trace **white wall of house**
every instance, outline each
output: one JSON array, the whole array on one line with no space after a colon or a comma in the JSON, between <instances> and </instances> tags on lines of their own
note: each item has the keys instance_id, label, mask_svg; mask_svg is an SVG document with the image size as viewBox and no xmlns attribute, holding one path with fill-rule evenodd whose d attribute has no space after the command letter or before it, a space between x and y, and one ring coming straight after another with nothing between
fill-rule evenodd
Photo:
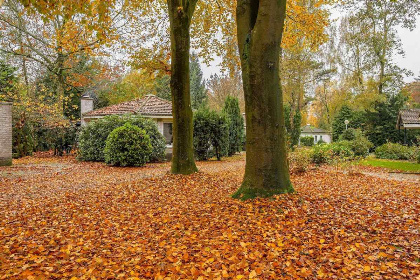
<instances>
[{"instance_id":1,"label":"white wall of house","mask_svg":"<svg viewBox=\"0 0 420 280\"><path fill-rule=\"evenodd\" d=\"M305 137L310 136L314 138L314 142L317 143L321 140L328 144L332 143L332 136L330 134L324 133L301 133L300 137Z\"/></svg>"}]
</instances>

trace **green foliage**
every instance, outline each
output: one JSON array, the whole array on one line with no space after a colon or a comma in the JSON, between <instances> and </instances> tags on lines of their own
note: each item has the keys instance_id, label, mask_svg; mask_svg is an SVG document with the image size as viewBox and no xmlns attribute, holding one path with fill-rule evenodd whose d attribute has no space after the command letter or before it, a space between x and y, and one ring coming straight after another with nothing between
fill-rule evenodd
<instances>
[{"instance_id":1,"label":"green foliage","mask_svg":"<svg viewBox=\"0 0 420 280\"><path fill-rule=\"evenodd\" d=\"M191 55L190 70L190 85L191 101L191 105L194 110L206 105L208 101L205 85L203 81L203 74L198 57L195 53Z\"/></svg>"},{"instance_id":2,"label":"green foliage","mask_svg":"<svg viewBox=\"0 0 420 280\"><path fill-rule=\"evenodd\" d=\"M206 160L215 155L220 160L224 156L228 155L229 147L229 120L225 113L220 114L205 107L202 107L194 113L194 118L193 122L194 128L194 138L193 138L195 153L198 160Z\"/></svg>"},{"instance_id":3,"label":"green foliage","mask_svg":"<svg viewBox=\"0 0 420 280\"><path fill-rule=\"evenodd\" d=\"M65 153L69 154L75 147L77 142L77 131L76 126L70 122L66 125L62 126L50 127L46 127L38 125L34 125L35 149L37 151L46 151L53 150L55 155L61 156Z\"/></svg>"},{"instance_id":4,"label":"green foliage","mask_svg":"<svg viewBox=\"0 0 420 280\"><path fill-rule=\"evenodd\" d=\"M308 147L310 147L314 145L314 137L310 136L304 136L306 137L301 137L300 140L301 145Z\"/></svg>"},{"instance_id":5,"label":"green foliage","mask_svg":"<svg viewBox=\"0 0 420 280\"><path fill-rule=\"evenodd\" d=\"M105 143L108 136L115 128L122 126L126 123L129 123L143 129L149 135L152 147L152 151L149 160L152 161L160 161L164 159L166 146L164 137L160 134L154 121L137 115L126 115L124 116L109 116L89 123L84 127L82 128L78 138L79 142L78 159L85 161L104 161L105 159L104 153Z\"/></svg>"},{"instance_id":6,"label":"green foliage","mask_svg":"<svg viewBox=\"0 0 420 280\"><path fill-rule=\"evenodd\" d=\"M164 75L164 76L156 78L155 83L156 96L157 96L163 99L170 101L172 100L171 96L170 81L170 76L168 75Z\"/></svg>"},{"instance_id":7,"label":"green foliage","mask_svg":"<svg viewBox=\"0 0 420 280\"><path fill-rule=\"evenodd\" d=\"M352 128L350 128L348 129L343 131L343 132L340 136L339 138L341 142L343 140L351 141L355 139L356 139L356 130Z\"/></svg>"},{"instance_id":8,"label":"green foliage","mask_svg":"<svg viewBox=\"0 0 420 280\"><path fill-rule=\"evenodd\" d=\"M111 132L107 138L104 153L106 163L117 166L142 166L147 163L152 152L152 147L149 135L147 135L146 131L137 126L127 123L122 126L115 129Z\"/></svg>"},{"instance_id":9,"label":"green foliage","mask_svg":"<svg viewBox=\"0 0 420 280\"><path fill-rule=\"evenodd\" d=\"M354 156L355 155L352 148L352 141L344 140L343 141L335 142L330 145L330 149L332 150L334 156L336 156L340 158L345 159L347 158L352 159Z\"/></svg>"},{"instance_id":10,"label":"green foliage","mask_svg":"<svg viewBox=\"0 0 420 280\"><path fill-rule=\"evenodd\" d=\"M8 98L10 98L10 94L11 94L15 91L15 87L18 82L18 79L15 72L16 72L16 68L13 67L7 64L2 60L0 60L0 101L12 101Z\"/></svg>"},{"instance_id":11,"label":"green foliage","mask_svg":"<svg viewBox=\"0 0 420 280\"><path fill-rule=\"evenodd\" d=\"M345 105L339 110L339 111L337 115L333 120L332 124L333 134L333 139L334 141L338 141L340 139L340 135L342 135L346 129L345 120L349 120L348 128L362 128L366 120L366 117L364 112L355 111L353 110L349 107ZM348 139L342 139L345 140L350 140Z\"/></svg>"},{"instance_id":12,"label":"green foliage","mask_svg":"<svg viewBox=\"0 0 420 280\"><path fill-rule=\"evenodd\" d=\"M308 168L311 162L311 150L307 148L299 148L294 151L290 153L289 154L289 160L290 168L292 172L301 173L307 171Z\"/></svg>"},{"instance_id":13,"label":"green foliage","mask_svg":"<svg viewBox=\"0 0 420 280\"><path fill-rule=\"evenodd\" d=\"M231 156L238 152L242 151L242 145L244 134L244 121L240 111L239 102L238 98L228 96L225 101L225 106L224 104L223 112L228 116L229 120L229 148L228 155Z\"/></svg>"},{"instance_id":14,"label":"green foliage","mask_svg":"<svg viewBox=\"0 0 420 280\"><path fill-rule=\"evenodd\" d=\"M230 121L226 114L221 114L215 113L217 114L213 114L214 124L212 134L212 143L214 154L219 161L224 156L228 156L229 150L229 131Z\"/></svg>"},{"instance_id":15,"label":"green foliage","mask_svg":"<svg viewBox=\"0 0 420 280\"><path fill-rule=\"evenodd\" d=\"M417 157L419 152L417 147L410 147L404 146L400 144L394 143L387 143L381 146L380 146L375 149L375 154L377 158L383 159L404 160L415 160Z\"/></svg>"},{"instance_id":16,"label":"green foliage","mask_svg":"<svg viewBox=\"0 0 420 280\"><path fill-rule=\"evenodd\" d=\"M31 124L23 119L13 120L12 135L12 149L13 157L18 158L32 155L34 149L33 128Z\"/></svg>"},{"instance_id":17,"label":"green foliage","mask_svg":"<svg viewBox=\"0 0 420 280\"><path fill-rule=\"evenodd\" d=\"M398 143L404 143L404 132L397 129L396 124L399 112L405 106L407 99L402 93L400 93L393 96L388 97L386 101L375 103L374 110L367 112L367 124L365 130L366 135L373 144L377 147L389 142ZM407 144L411 145L416 142L416 135L420 132L416 131L407 131Z\"/></svg>"},{"instance_id":18,"label":"green foliage","mask_svg":"<svg viewBox=\"0 0 420 280\"><path fill-rule=\"evenodd\" d=\"M301 132L301 129L302 115L300 111L295 111L294 115L292 117L291 107L288 105L284 105L284 114L286 130L289 146L292 147L296 146L299 144L299 140Z\"/></svg>"},{"instance_id":19,"label":"green foliage","mask_svg":"<svg viewBox=\"0 0 420 280\"><path fill-rule=\"evenodd\" d=\"M193 126L193 142L196 156L198 160L206 160L211 158L210 150L212 133L211 132L211 114L208 108L201 108L194 113Z\"/></svg>"},{"instance_id":20,"label":"green foliage","mask_svg":"<svg viewBox=\"0 0 420 280\"><path fill-rule=\"evenodd\" d=\"M322 144L320 145L316 145L312 148L311 157L312 162L316 164L325 164L330 163L333 158L334 155L330 145L326 144Z\"/></svg>"},{"instance_id":21,"label":"green foliage","mask_svg":"<svg viewBox=\"0 0 420 280\"><path fill-rule=\"evenodd\" d=\"M360 133L361 134L356 134L356 138L352 141L351 142L351 146L353 151L356 156L360 156L365 157L369 155L369 150L373 148L374 147L373 143L368 140L364 135Z\"/></svg>"}]
</instances>

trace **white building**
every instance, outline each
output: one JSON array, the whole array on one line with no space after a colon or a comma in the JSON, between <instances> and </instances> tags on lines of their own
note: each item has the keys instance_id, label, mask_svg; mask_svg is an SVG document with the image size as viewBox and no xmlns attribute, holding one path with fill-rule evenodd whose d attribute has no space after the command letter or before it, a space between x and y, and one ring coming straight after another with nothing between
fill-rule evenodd
<instances>
[{"instance_id":1,"label":"white building","mask_svg":"<svg viewBox=\"0 0 420 280\"><path fill-rule=\"evenodd\" d=\"M319 142L320 141L322 141L329 144L330 143L332 142L332 134L328 131L321 129L313 127L308 124L301 129L301 133L300 137L305 137L310 136L314 138L314 142L315 144Z\"/></svg>"}]
</instances>

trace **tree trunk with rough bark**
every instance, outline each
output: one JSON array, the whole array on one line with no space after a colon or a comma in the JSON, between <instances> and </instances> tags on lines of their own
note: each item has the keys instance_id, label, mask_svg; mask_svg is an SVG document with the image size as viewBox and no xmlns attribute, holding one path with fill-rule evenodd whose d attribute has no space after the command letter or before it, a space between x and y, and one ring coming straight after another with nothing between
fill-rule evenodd
<instances>
[{"instance_id":1,"label":"tree trunk with rough bark","mask_svg":"<svg viewBox=\"0 0 420 280\"><path fill-rule=\"evenodd\" d=\"M193 136L193 115L191 106L190 89L189 64L190 46L190 26L197 0L168 0L168 11L170 20L171 40L171 87L173 110L173 145L172 166L171 171L175 174L190 174L198 171L194 159Z\"/></svg>"},{"instance_id":2,"label":"tree trunk with rough bark","mask_svg":"<svg viewBox=\"0 0 420 280\"><path fill-rule=\"evenodd\" d=\"M237 9L238 43L241 59L242 70L246 107L246 161L245 175L242 185L233 197L243 199L258 197L267 197L277 194L294 192L290 179L287 158L285 123L283 115L283 104L279 73L279 67L280 47L283 31L286 7L286 0L238 0Z\"/></svg>"}]
</instances>

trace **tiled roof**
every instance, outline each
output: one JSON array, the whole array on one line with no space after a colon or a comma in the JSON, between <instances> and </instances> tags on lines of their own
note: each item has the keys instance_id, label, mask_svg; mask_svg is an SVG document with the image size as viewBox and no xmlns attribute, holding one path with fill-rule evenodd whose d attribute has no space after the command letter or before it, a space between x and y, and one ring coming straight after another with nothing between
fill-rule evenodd
<instances>
[{"instance_id":1,"label":"tiled roof","mask_svg":"<svg viewBox=\"0 0 420 280\"><path fill-rule=\"evenodd\" d=\"M420 109L404 109L406 110L401 110L399 114L398 123L400 126L409 125L420 125Z\"/></svg>"},{"instance_id":2,"label":"tiled roof","mask_svg":"<svg viewBox=\"0 0 420 280\"><path fill-rule=\"evenodd\" d=\"M172 116L172 104L171 102L153 95L146 95L145 97L138 99L109 106L88 112L84 114L84 117L92 117L112 115L121 115L131 113L139 114L147 116Z\"/></svg>"},{"instance_id":3,"label":"tiled roof","mask_svg":"<svg viewBox=\"0 0 420 280\"><path fill-rule=\"evenodd\" d=\"M301 130L302 132L303 133L323 133L328 134L329 132L325 130L313 127L309 125L304 126Z\"/></svg>"}]
</instances>

